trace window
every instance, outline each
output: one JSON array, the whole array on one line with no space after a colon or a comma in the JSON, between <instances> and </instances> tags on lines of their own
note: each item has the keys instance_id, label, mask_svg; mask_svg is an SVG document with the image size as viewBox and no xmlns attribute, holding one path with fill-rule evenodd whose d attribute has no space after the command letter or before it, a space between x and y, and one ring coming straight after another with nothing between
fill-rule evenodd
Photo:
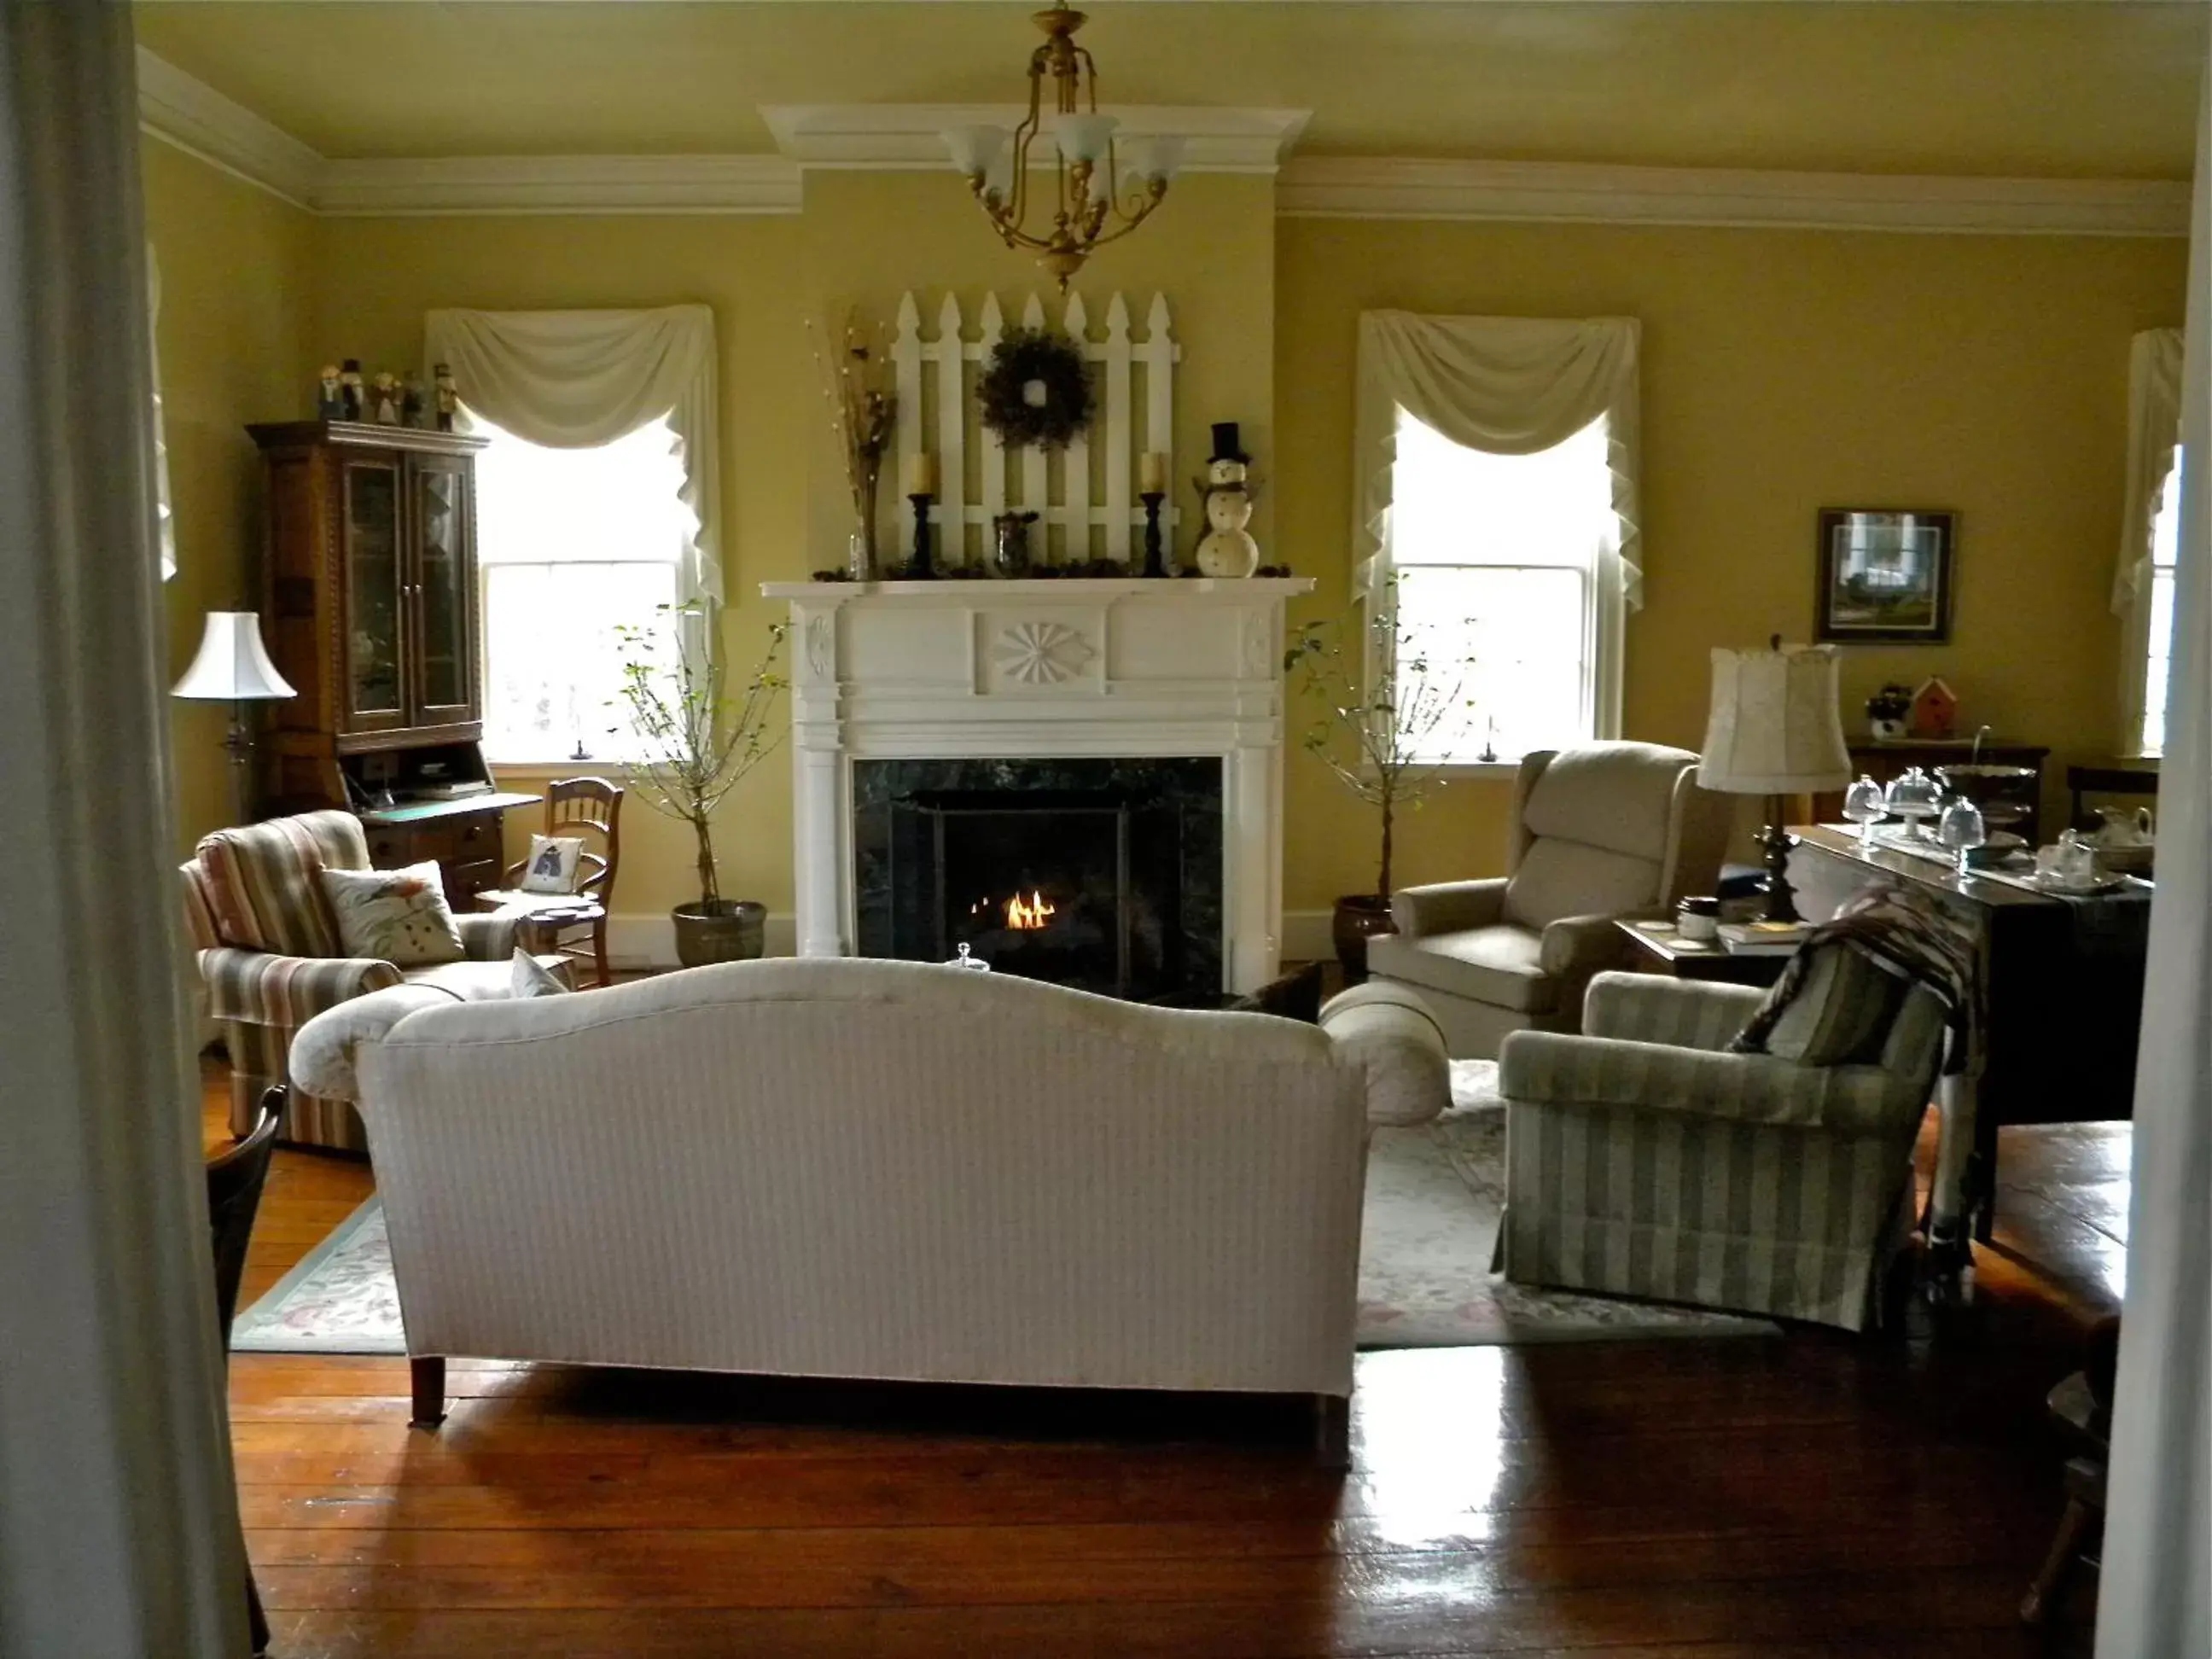
<instances>
[{"instance_id":1,"label":"window","mask_svg":"<svg viewBox=\"0 0 2212 1659\"><path fill-rule=\"evenodd\" d=\"M1553 448L1522 456L1492 454L1456 445L1401 409L1392 464L1389 544L1398 603L1400 702L1407 701L1416 663L1474 659L1463 687L1467 707L1423 738L1424 759L1512 762L1524 753L1605 735L1612 722L1602 694L1603 643L1597 599L1599 564L1617 532L1604 417Z\"/></svg>"},{"instance_id":2,"label":"window","mask_svg":"<svg viewBox=\"0 0 2212 1659\"><path fill-rule=\"evenodd\" d=\"M2144 684L2138 752L2154 757L2162 752L2174 610L2175 580L2180 516L2181 459L2179 448L2168 471L2153 520L2149 590L2144 603Z\"/></svg>"},{"instance_id":3,"label":"window","mask_svg":"<svg viewBox=\"0 0 2212 1659\"><path fill-rule=\"evenodd\" d=\"M676 437L663 419L608 444L582 450L538 447L472 416L470 429L492 441L477 459L478 533L483 590L485 751L493 763L521 763L629 759L635 747L617 701L622 682L619 628L665 629L663 608L688 597L678 591L682 559L697 521L678 495L685 482Z\"/></svg>"}]
</instances>

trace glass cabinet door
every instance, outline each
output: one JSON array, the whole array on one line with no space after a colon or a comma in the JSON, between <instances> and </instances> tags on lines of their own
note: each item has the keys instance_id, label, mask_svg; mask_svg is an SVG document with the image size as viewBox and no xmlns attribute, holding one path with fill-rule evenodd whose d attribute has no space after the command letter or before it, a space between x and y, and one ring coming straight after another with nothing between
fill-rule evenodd
<instances>
[{"instance_id":1,"label":"glass cabinet door","mask_svg":"<svg viewBox=\"0 0 2212 1659\"><path fill-rule=\"evenodd\" d=\"M471 477L466 463L442 456L420 454L409 457L408 468L416 530L417 567L412 578L416 617L413 672L414 724L427 726L472 720L477 717L475 686L473 617L476 601Z\"/></svg>"},{"instance_id":2,"label":"glass cabinet door","mask_svg":"<svg viewBox=\"0 0 2212 1659\"><path fill-rule=\"evenodd\" d=\"M343 463L343 520L345 597L345 726L355 732L398 728L407 722L406 699L402 672L404 582L402 556L399 470L392 461L349 459Z\"/></svg>"}]
</instances>

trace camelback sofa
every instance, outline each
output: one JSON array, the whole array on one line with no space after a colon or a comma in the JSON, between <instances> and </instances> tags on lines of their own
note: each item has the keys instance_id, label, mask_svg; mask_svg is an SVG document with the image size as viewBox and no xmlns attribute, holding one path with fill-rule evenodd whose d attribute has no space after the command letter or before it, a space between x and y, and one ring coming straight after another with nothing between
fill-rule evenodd
<instances>
[{"instance_id":1,"label":"camelback sofa","mask_svg":"<svg viewBox=\"0 0 2212 1659\"><path fill-rule=\"evenodd\" d=\"M1007 976L885 960L781 960L712 966L581 994L455 1006L406 986L343 1005L304 1029L290 1057L302 1086L358 1102L385 1206L421 1425L442 1414L445 1356L898 1380L1302 1393L1320 1398L1326 1440L1340 1429L1352 1382L1365 1135L1370 1122L1431 1115L1449 1097L1443 1042L1418 1005L1348 993L1342 1042L1316 1027L1255 1014L1165 1012Z\"/></svg>"}]
</instances>

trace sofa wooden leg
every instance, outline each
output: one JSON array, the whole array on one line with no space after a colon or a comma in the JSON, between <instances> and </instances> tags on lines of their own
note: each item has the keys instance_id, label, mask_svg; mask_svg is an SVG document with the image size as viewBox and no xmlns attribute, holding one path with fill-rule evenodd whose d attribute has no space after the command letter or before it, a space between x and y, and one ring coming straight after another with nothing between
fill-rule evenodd
<instances>
[{"instance_id":1,"label":"sofa wooden leg","mask_svg":"<svg viewBox=\"0 0 2212 1659\"><path fill-rule=\"evenodd\" d=\"M1350 1463L1350 1398L1322 1394L1312 1396L1315 1461L1322 1468L1346 1469Z\"/></svg>"},{"instance_id":2,"label":"sofa wooden leg","mask_svg":"<svg viewBox=\"0 0 2212 1659\"><path fill-rule=\"evenodd\" d=\"M2088 1506L2076 1498L2067 1504L2045 1562L2021 1604L2019 1613L2022 1623L2033 1626L2043 1623L2064 1581L2069 1576L2081 1550L2083 1536L2092 1517Z\"/></svg>"},{"instance_id":3,"label":"sofa wooden leg","mask_svg":"<svg viewBox=\"0 0 2212 1659\"><path fill-rule=\"evenodd\" d=\"M435 1431L445 1416L446 1361L442 1357L418 1357L410 1358L412 1403L411 1426Z\"/></svg>"}]
</instances>

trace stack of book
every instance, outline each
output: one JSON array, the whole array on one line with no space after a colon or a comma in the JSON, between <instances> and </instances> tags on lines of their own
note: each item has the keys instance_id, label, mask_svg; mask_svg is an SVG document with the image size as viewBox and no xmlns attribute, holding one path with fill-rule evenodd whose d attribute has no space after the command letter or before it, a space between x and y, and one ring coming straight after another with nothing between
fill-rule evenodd
<instances>
[{"instance_id":1,"label":"stack of book","mask_svg":"<svg viewBox=\"0 0 2212 1659\"><path fill-rule=\"evenodd\" d=\"M1731 954L1787 956L1794 953L1809 930L1809 925L1803 922L1756 921L1721 923L1718 930L1719 944Z\"/></svg>"}]
</instances>

